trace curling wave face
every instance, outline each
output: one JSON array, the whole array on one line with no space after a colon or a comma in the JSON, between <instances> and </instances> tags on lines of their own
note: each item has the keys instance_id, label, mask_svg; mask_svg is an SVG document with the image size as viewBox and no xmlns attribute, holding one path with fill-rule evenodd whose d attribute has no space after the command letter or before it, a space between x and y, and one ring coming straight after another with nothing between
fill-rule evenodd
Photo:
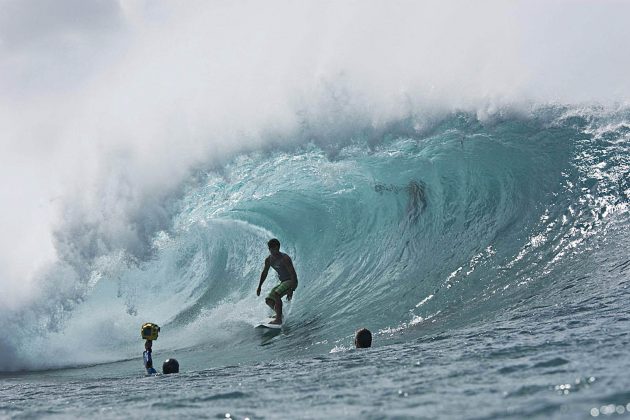
<instances>
[{"instance_id":1,"label":"curling wave face","mask_svg":"<svg viewBox=\"0 0 630 420\"><path fill-rule=\"evenodd\" d=\"M239 155L218 170L203 170L182 186L173 204L168 227L150 234L147 255L138 258L123 248L92 259L85 269L55 273L77 283L77 298L64 309L64 301L51 292L38 316L56 329L32 338L11 326L1 345L10 354L0 366L1 370L32 369L113 361L136 356L139 340L136 329L148 320L163 327L156 348L193 353L186 365L201 367L262 358L252 325L266 316L267 308L254 293L270 237L278 237L295 264L301 282L288 311L283 340L272 341L265 358L334 351L348 347L355 328L368 325L383 343L493 320L508 313L526 315L540 302L588 274L591 255L610 253L624 243L606 241L610 235L620 235L629 217L630 117L627 111L609 112L596 109L543 108L526 117L509 115L485 123L468 114L453 114L426 129L417 130L412 120L400 121L383 130L358 129L326 145L308 140L290 150L268 150ZM10 315L24 326L38 323L23 313ZM54 357L41 358L41 347ZM270 277L264 288L271 288L275 280Z\"/></svg>"}]
</instances>

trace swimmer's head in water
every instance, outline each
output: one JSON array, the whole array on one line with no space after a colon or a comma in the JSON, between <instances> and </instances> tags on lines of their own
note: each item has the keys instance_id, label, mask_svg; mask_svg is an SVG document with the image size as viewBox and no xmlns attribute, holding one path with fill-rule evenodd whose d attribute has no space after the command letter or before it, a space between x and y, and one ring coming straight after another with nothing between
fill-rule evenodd
<instances>
[{"instance_id":1,"label":"swimmer's head in water","mask_svg":"<svg viewBox=\"0 0 630 420\"><path fill-rule=\"evenodd\" d=\"M162 368L163 370L163 374L166 374L179 373L179 364L177 360L175 359L167 359L163 364Z\"/></svg>"},{"instance_id":2,"label":"swimmer's head in water","mask_svg":"<svg viewBox=\"0 0 630 420\"><path fill-rule=\"evenodd\" d=\"M371 347L372 340L372 336L371 332L367 329L364 328L357 331L355 337L355 344L356 348L367 348Z\"/></svg>"}]
</instances>

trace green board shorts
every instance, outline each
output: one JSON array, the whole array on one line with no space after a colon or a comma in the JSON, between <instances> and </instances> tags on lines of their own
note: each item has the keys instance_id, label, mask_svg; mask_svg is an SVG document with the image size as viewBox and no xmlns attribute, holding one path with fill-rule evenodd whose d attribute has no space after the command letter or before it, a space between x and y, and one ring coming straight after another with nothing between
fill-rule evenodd
<instances>
[{"instance_id":1,"label":"green board shorts","mask_svg":"<svg viewBox=\"0 0 630 420\"><path fill-rule=\"evenodd\" d=\"M290 290L295 290L297 286L296 282L290 280L282 282L274 287L267 296L267 299L275 300L275 294L278 294L281 298L285 296Z\"/></svg>"}]
</instances>

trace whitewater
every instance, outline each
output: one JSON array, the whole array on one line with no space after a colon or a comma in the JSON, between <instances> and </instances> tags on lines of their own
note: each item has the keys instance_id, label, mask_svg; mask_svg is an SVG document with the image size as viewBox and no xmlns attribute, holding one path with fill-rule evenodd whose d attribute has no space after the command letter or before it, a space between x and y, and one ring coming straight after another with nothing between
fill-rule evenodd
<instances>
[{"instance_id":1,"label":"whitewater","mask_svg":"<svg viewBox=\"0 0 630 420\"><path fill-rule=\"evenodd\" d=\"M17 42L34 13L28 2L3 4L22 25L3 20L1 100L3 233L0 242L0 417L7 418L163 418L559 418L626 417L630 411L629 303L630 243L630 121L630 81L622 71L625 57L611 52L630 39L621 12L629 8L612 0L596 8L585 2L486 4L478 6L400 3L400 9L381 2L330 4L272 2L268 8L242 1L229 4L194 2L181 8L158 1L154 5L103 3L96 7L61 2L41 37ZM253 329L270 312L255 290L273 236L292 258L300 281L279 335ZM179 374L145 376L140 327L145 321L159 324L162 332L152 347L155 364L174 357L180 362ZM354 349L354 332L361 327L373 331L373 348ZM609 37L588 36L573 23L588 23ZM92 19L90 28L64 18L66 12ZM579 46L585 55L578 58L555 54ZM262 294L276 285L271 272ZM555 38L558 49L537 42Z\"/></svg>"}]
</instances>

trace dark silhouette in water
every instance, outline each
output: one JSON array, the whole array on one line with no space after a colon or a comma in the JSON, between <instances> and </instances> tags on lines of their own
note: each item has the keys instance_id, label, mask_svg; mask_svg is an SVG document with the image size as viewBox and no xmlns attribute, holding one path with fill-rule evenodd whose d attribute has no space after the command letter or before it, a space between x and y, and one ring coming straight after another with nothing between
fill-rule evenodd
<instances>
[{"instance_id":1,"label":"dark silhouette in water","mask_svg":"<svg viewBox=\"0 0 630 420\"><path fill-rule=\"evenodd\" d=\"M163 374L167 375L165 374L179 373L179 364L177 360L173 358L169 358L164 362L162 367L163 373Z\"/></svg>"},{"instance_id":2,"label":"dark silhouette in water","mask_svg":"<svg viewBox=\"0 0 630 420\"><path fill-rule=\"evenodd\" d=\"M427 206L426 185L423 181L411 180L407 185L403 187L395 185L376 184L374 188L377 193L381 194L388 192L398 193L402 191L406 192L408 195L408 200L406 210L409 220L412 224L416 224L421 214Z\"/></svg>"},{"instance_id":3,"label":"dark silhouette in water","mask_svg":"<svg viewBox=\"0 0 630 420\"><path fill-rule=\"evenodd\" d=\"M372 339L372 335L370 331L366 328L362 328L356 332L355 337L354 343L356 348L367 348L371 347Z\"/></svg>"}]
</instances>

